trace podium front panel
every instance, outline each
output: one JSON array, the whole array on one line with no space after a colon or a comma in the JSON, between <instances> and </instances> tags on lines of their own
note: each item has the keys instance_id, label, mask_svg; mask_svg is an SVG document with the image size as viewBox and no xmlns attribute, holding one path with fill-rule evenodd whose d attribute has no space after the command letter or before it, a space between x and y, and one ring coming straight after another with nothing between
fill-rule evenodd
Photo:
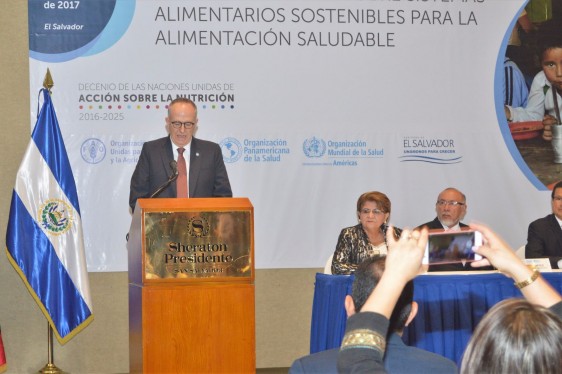
<instances>
[{"instance_id":1,"label":"podium front panel","mask_svg":"<svg viewBox=\"0 0 562 374\"><path fill-rule=\"evenodd\" d=\"M218 211L206 210L186 210L169 212L144 212L144 240L145 251L144 272L146 280L178 279L195 278L222 278L227 277L252 278L252 258L251 253L252 239L251 235L252 219L251 210L222 210Z\"/></svg>"}]
</instances>

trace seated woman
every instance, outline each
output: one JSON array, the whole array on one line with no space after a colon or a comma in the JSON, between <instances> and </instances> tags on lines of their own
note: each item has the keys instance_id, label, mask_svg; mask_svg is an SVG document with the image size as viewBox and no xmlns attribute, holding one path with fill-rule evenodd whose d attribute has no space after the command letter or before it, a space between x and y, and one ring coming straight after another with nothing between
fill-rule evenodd
<instances>
[{"instance_id":1,"label":"seated woman","mask_svg":"<svg viewBox=\"0 0 562 374\"><path fill-rule=\"evenodd\" d=\"M387 227L387 222L390 216L391 208L391 202L385 194L375 191L363 193L357 201L357 215L360 223L351 227L344 228L340 233L333 257L331 270L332 274L341 275L348 275L354 273L357 265L367 258L376 255L382 255L387 253L386 233ZM401 229L394 229L394 235L397 239L400 235Z\"/></svg>"}]
</instances>

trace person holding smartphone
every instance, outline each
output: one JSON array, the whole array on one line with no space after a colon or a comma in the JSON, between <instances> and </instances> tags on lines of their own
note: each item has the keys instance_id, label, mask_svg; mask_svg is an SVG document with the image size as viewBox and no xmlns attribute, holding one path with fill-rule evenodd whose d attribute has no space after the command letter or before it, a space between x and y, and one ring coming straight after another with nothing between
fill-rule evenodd
<instances>
[{"instance_id":1,"label":"person holding smartphone","mask_svg":"<svg viewBox=\"0 0 562 374\"><path fill-rule=\"evenodd\" d=\"M473 250L485 258L474 263L475 266L494 266L502 273L513 279L515 286L520 289L526 300L509 299L498 304L483 317L468 345L461 364L460 374L485 372L496 373L550 373L559 372L562 365L562 296L541 277L539 272L526 266L503 240L488 227L478 224L470 224L471 228L482 233L485 244ZM389 236L390 250L385 264L386 268L377 286L369 296L362 309L347 320L346 330L338 357L338 371L343 372L359 372L380 373L385 372L383 361L386 348L386 335L390 316L404 286L422 271L421 262L428 238L427 228L423 228L421 232L404 230L398 241Z\"/></svg>"}]
</instances>

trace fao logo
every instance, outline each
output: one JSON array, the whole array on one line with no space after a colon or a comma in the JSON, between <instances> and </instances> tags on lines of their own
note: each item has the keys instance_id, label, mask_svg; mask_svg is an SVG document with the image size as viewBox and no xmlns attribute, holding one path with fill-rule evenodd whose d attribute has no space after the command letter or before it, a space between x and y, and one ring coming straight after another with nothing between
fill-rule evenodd
<instances>
[{"instance_id":1,"label":"fao logo","mask_svg":"<svg viewBox=\"0 0 562 374\"><path fill-rule=\"evenodd\" d=\"M196 216L189 219L188 224L188 234L193 237L205 237L209 235L210 227L209 222L203 217Z\"/></svg>"},{"instance_id":2,"label":"fao logo","mask_svg":"<svg viewBox=\"0 0 562 374\"><path fill-rule=\"evenodd\" d=\"M90 138L83 142L81 148L80 152L82 157L85 162L92 164L96 164L100 162L105 158L106 152L106 148L103 142L98 139L94 138Z\"/></svg>"},{"instance_id":3,"label":"fao logo","mask_svg":"<svg viewBox=\"0 0 562 374\"><path fill-rule=\"evenodd\" d=\"M234 138L230 137L223 140L220 144L221 149L224 161L228 163L232 163L237 161L241 157L242 153L242 146L240 142Z\"/></svg>"},{"instance_id":4,"label":"fao logo","mask_svg":"<svg viewBox=\"0 0 562 374\"><path fill-rule=\"evenodd\" d=\"M310 158L315 158L320 157L324 155L326 150L326 144L324 140L315 137L311 137L313 138L306 139L303 144L303 151L306 156Z\"/></svg>"}]
</instances>

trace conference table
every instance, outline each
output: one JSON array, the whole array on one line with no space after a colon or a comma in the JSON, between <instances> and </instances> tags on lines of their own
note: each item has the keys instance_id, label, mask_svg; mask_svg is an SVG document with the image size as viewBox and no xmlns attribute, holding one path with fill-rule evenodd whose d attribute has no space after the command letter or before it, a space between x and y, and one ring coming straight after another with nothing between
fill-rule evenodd
<instances>
[{"instance_id":1,"label":"conference table","mask_svg":"<svg viewBox=\"0 0 562 374\"><path fill-rule=\"evenodd\" d=\"M428 273L414 278L414 299L419 305L418 314L404 332L403 339L406 344L437 353L460 364L462 355L474 329L485 313L494 305L505 298L522 297L521 293L513 284L512 280L497 272L479 271L480 272ZM354 276L317 273L316 277L312 313L310 347L311 353L339 347L343 337L347 318L344 306L345 295L350 294ZM558 291L562 293L562 271L542 272L542 276Z\"/></svg>"}]
</instances>

